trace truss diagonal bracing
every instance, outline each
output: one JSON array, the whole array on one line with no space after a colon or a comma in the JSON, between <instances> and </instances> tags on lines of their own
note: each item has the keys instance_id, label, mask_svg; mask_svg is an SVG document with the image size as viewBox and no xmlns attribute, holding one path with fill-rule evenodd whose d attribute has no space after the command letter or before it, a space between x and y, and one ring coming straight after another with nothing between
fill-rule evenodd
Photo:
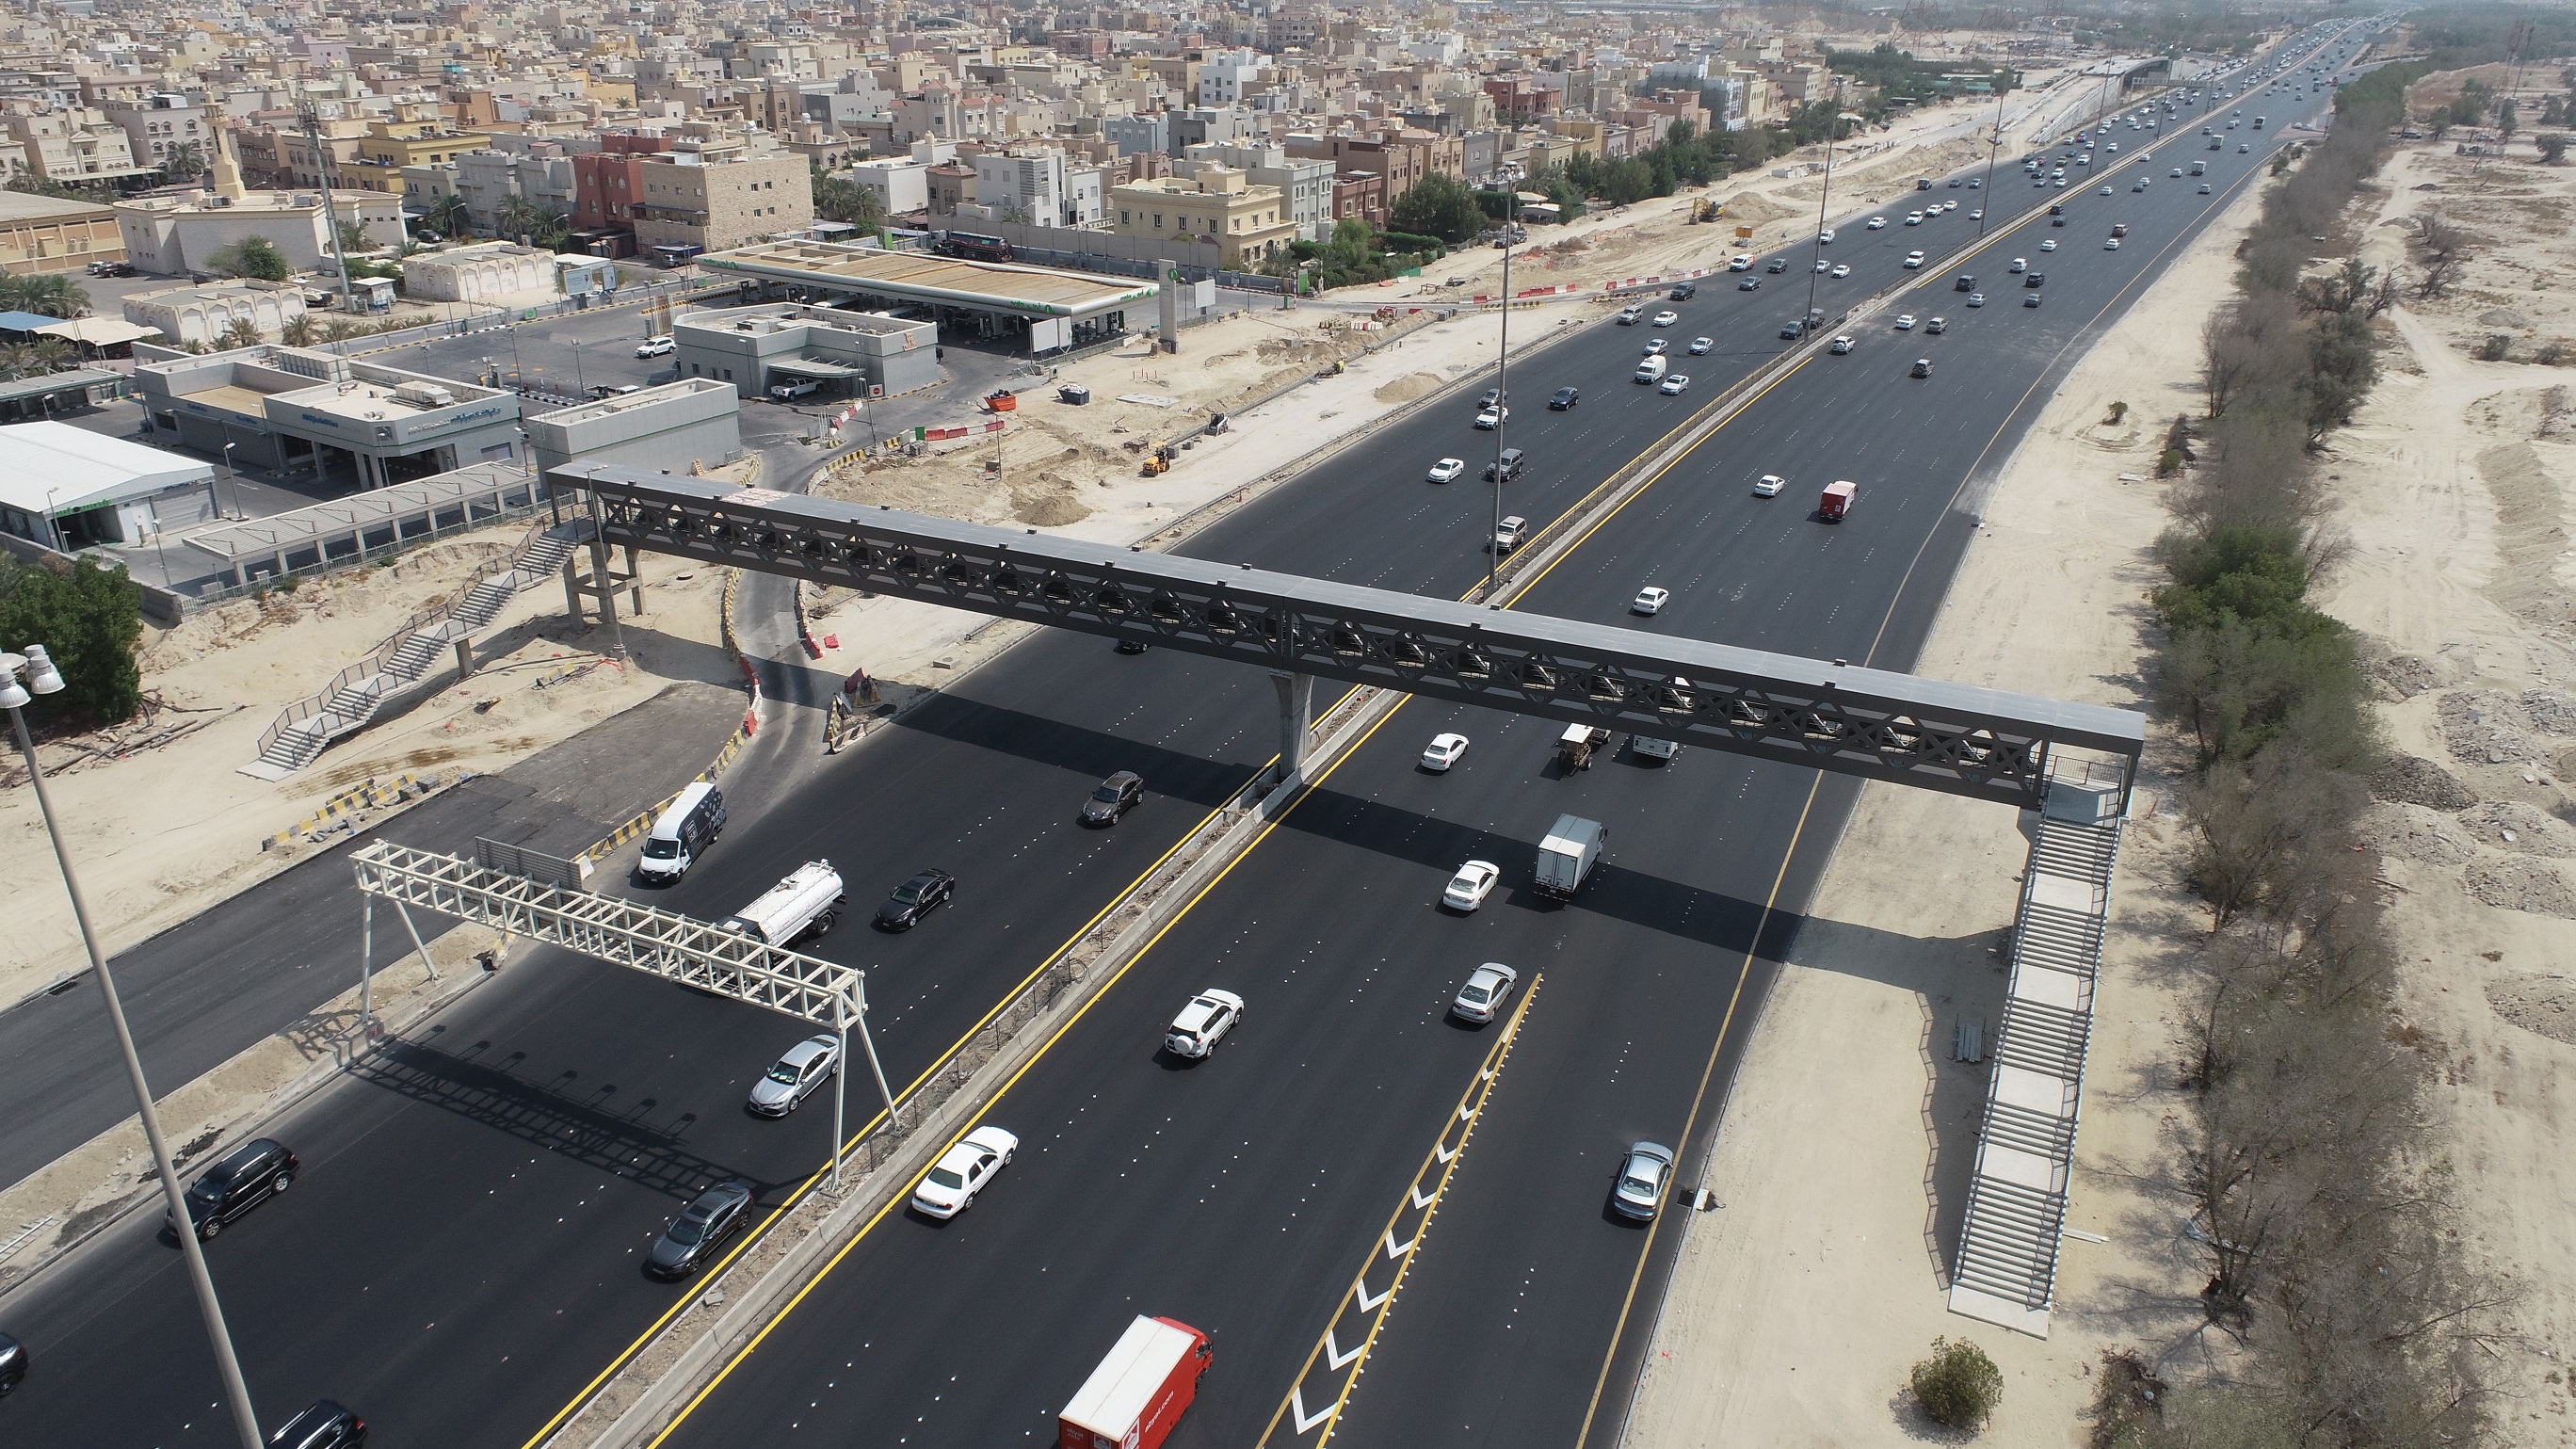
<instances>
[{"instance_id":1,"label":"truss diagonal bracing","mask_svg":"<svg viewBox=\"0 0 2576 1449\"><path fill-rule=\"evenodd\" d=\"M2143 745L2138 714L1450 601L733 485L605 467L551 475L552 486L593 493L607 542L1238 661L1275 671L1346 681L2035 808L2056 751L2115 757L2124 782Z\"/></svg>"},{"instance_id":2,"label":"truss diagonal bracing","mask_svg":"<svg viewBox=\"0 0 2576 1449\"><path fill-rule=\"evenodd\" d=\"M862 972L759 942L673 912L485 868L468 859L376 841L351 856L360 891L502 930L837 1030L857 1026L865 1010Z\"/></svg>"}]
</instances>

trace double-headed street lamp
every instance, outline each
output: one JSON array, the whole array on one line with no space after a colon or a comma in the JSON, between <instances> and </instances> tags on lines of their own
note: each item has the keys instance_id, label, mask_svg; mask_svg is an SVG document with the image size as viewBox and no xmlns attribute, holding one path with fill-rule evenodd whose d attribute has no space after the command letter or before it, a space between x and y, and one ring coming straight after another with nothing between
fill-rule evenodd
<instances>
[{"instance_id":1,"label":"double-headed street lamp","mask_svg":"<svg viewBox=\"0 0 2576 1449\"><path fill-rule=\"evenodd\" d=\"M22 712L33 696L60 693L65 684L42 646L28 645L24 654L0 653L0 707L7 710L71 901L73 912L121 1052L155 1170L163 1186L169 1220L178 1239L216 1360L226 1401L243 1449L261 1449L263 1441L189 1210L165 1141L136 1047L44 785L44 778Z\"/></svg>"}]
</instances>

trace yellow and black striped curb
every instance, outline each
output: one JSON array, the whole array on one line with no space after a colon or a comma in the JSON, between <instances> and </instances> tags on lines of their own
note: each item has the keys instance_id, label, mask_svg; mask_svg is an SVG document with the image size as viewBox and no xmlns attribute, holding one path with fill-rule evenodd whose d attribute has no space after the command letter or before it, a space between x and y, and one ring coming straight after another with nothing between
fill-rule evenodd
<instances>
[{"instance_id":1,"label":"yellow and black striped curb","mask_svg":"<svg viewBox=\"0 0 2576 1449\"><path fill-rule=\"evenodd\" d=\"M378 809L428 794L445 783L434 776L423 782L409 771L386 782L371 777L361 785L329 798L315 814L261 841L263 851L289 846L300 837L311 839L318 832L360 812ZM460 782L469 775L459 774Z\"/></svg>"},{"instance_id":2,"label":"yellow and black striped curb","mask_svg":"<svg viewBox=\"0 0 2576 1449\"><path fill-rule=\"evenodd\" d=\"M685 787L626 820L609 835L581 852L575 859L598 861L619 846L649 831L653 824L689 787ZM691 784L710 782L716 779L738 754L748 736L741 728L736 728L709 766L692 779Z\"/></svg>"}]
</instances>

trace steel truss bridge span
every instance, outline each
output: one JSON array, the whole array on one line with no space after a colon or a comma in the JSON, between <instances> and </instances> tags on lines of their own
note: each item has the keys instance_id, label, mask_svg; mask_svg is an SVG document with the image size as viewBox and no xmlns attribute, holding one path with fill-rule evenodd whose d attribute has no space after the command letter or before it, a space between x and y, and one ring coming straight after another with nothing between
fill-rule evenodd
<instances>
[{"instance_id":1,"label":"steel truss bridge span","mask_svg":"<svg viewBox=\"0 0 2576 1449\"><path fill-rule=\"evenodd\" d=\"M550 475L554 486L591 495L605 542L1257 665L1283 677L1282 702L1302 736L1307 679L1324 678L1584 725L2036 809L2058 750L2110 757L2119 810L2144 741L2139 714L1790 656L1388 591L724 483L604 467Z\"/></svg>"}]
</instances>

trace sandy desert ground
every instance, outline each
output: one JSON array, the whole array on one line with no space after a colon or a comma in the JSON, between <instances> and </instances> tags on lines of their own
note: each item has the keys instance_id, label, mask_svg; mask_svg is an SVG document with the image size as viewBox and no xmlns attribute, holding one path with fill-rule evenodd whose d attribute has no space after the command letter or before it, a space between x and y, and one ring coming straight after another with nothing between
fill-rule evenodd
<instances>
[{"instance_id":1,"label":"sandy desert ground","mask_svg":"<svg viewBox=\"0 0 2576 1449\"><path fill-rule=\"evenodd\" d=\"M2133 1349L2176 1376L2226 1368L2230 1343L2201 1327L2185 1202L2170 1186L2178 951L2207 918L2179 886L2177 822L2156 808L2172 760L2150 759L2124 850L2100 987L2071 1217L2051 1338L2018 1337L1944 1312L1945 1261L1954 1244L1985 1072L1947 1059L1957 1020L1995 1021L2023 839L2008 812L1876 788L1866 793L1762 1022L1727 1116L1710 1178L1724 1206L1693 1218L1626 1442L1659 1448L1760 1442L1792 1449L1936 1437L1903 1400L1903 1373L1937 1334L1976 1340L2005 1372L2005 1402L1985 1441L2034 1447L2082 1444L2101 1353ZM2462 1231L2488 1268L2519 1288L2498 1363L2507 1443L2570 1443L2565 1344L2576 1325L2576 1277L2567 1261L2576 1188L2559 1129L2576 1115L2575 855L2576 665L2566 530L2576 462L2566 369L2470 357L2483 338L2511 326L2519 358L2570 332L2566 291L2576 274L2576 169L2467 158L2428 143L2405 148L2355 210L2366 260L2408 267L2409 216L2437 202L2473 233L2467 281L2447 299L2410 299L2382 321L2388 374L2353 427L2332 439L2326 468L2354 552L2319 600L2371 645L2392 747L2423 762L2395 776L2369 823L2404 960L2404 1023L2423 1033L2429 1100L2461 1182ZM2161 417L2196 409L2197 321L2228 297L2228 255L2250 204L2240 202L2073 372L1978 509L1985 521L1919 668L1929 674L2135 707L2151 540L2166 523L2153 486L2116 480L2152 474ZM2115 399L2150 426L2105 424Z\"/></svg>"}]
</instances>

